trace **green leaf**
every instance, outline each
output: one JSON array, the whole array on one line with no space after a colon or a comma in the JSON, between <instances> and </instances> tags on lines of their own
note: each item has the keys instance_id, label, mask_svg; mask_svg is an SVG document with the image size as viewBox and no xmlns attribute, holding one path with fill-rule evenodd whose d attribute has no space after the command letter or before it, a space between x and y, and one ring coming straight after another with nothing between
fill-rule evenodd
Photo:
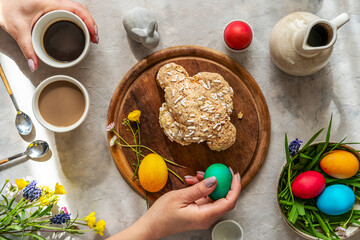
<instances>
[{"instance_id":1,"label":"green leaf","mask_svg":"<svg viewBox=\"0 0 360 240\"><path fill-rule=\"evenodd\" d=\"M25 235L33 237L34 239L43 240L47 240L45 238L40 236L36 234L30 233L26 233Z\"/></svg>"},{"instance_id":2,"label":"green leaf","mask_svg":"<svg viewBox=\"0 0 360 240\"><path fill-rule=\"evenodd\" d=\"M21 220L23 221L25 218L26 216L24 208L20 213L21 215Z\"/></svg>"},{"instance_id":3,"label":"green leaf","mask_svg":"<svg viewBox=\"0 0 360 240\"><path fill-rule=\"evenodd\" d=\"M290 205L290 206L294 205L294 203L289 201L281 200L279 200L279 204L284 205Z\"/></svg>"},{"instance_id":4,"label":"green leaf","mask_svg":"<svg viewBox=\"0 0 360 240\"><path fill-rule=\"evenodd\" d=\"M351 219L350 222L353 223L354 223L360 226L360 222L359 221L355 219Z\"/></svg>"},{"instance_id":5,"label":"green leaf","mask_svg":"<svg viewBox=\"0 0 360 240\"><path fill-rule=\"evenodd\" d=\"M312 159L312 158L302 153L300 153L300 158L311 159Z\"/></svg>"},{"instance_id":6,"label":"green leaf","mask_svg":"<svg viewBox=\"0 0 360 240\"><path fill-rule=\"evenodd\" d=\"M10 225L5 228L8 230L17 230L20 231L24 229L20 226L18 225L17 225Z\"/></svg>"},{"instance_id":7,"label":"green leaf","mask_svg":"<svg viewBox=\"0 0 360 240\"><path fill-rule=\"evenodd\" d=\"M315 211L320 211L317 207L306 205L304 205L304 208L307 209Z\"/></svg>"},{"instance_id":8,"label":"green leaf","mask_svg":"<svg viewBox=\"0 0 360 240\"><path fill-rule=\"evenodd\" d=\"M290 221L292 224L296 224L295 223L298 217L298 213L297 206L295 205L293 205L288 216L289 223Z\"/></svg>"},{"instance_id":9,"label":"green leaf","mask_svg":"<svg viewBox=\"0 0 360 240\"><path fill-rule=\"evenodd\" d=\"M298 213L300 216L304 216L305 214L305 212L304 203L299 201L300 200L295 200L295 204L297 208Z\"/></svg>"},{"instance_id":10,"label":"green leaf","mask_svg":"<svg viewBox=\"0 0 360 240\"><path fill-rule=\"evenodd\" d=\"M306 170L310 170L316 164L317 164L319 159L327 147L329 142L331 130L332 122L332 113L331 116L329 124L327 131L326 137L326 141L323 143L319 143L317 147L317 154L316 156L312 161L305 169ZM319 152L318 150L321 146L322 148Z\"/></svg>"},{"instance_id":11,"label":"green leaf","mask_svg":"<svg viewBox=\"0 0 360 240\"><path fill-rule=\"evenodd\" d=\"M9 206L9 203L7 197L3 195L1 195L5 201L7 206L8 204Z\"/></svg>"},{"instance_id":12,"label":"green leaf","mask_svg":"<svg viewBox=\"0 0 360 240\"><path fill-rule=\"evenodd\" d=\"M326 136L326 143L325 141L326 147L328 145L330 137L332 123L332 119L333 115L331 114L330 120Z\"/></svg>"},{"instance_id":13,"label":"green leaf","mask_svg":"<svg viewBox=\"0 0 360 240\"><path fill-rule=\"evenodd\" d=\"M313 235L321 239L328 240L330 240L330 238L320 233L315 229L311 220L309 217L305 217L309 224L312 231Z\"/></svg>"},{"instance_id":14,"label":"green leaf","mask_svg":"<svg viewBox=\"0 0 360 240\"><path fill-rule=\"evenodd\" d=\"M45 215L48 215L51 210L53 206L53 204L50 204L50 205L46 207L43 211L40 212L39 217L41 217Z\"/></svg>"},{"instance_id":15,"label":"green leaf","mask_svg":"<svg viewBox=\"0 0 360 240\"><path fill-rule=\"evenodd\" d=\"M15 198L14 196L8 205L8 209L11 210L11 207L15 200Z\"/></svg>"},{"instance_id":16,"label":"green leaf","mask_svg":"<svg viewBox=\"0 0 360 240\"><path fill-rule=\"evenodd\" d=\"M320 226L328 237L330 236L330 231L328 227L326 225L324 221L318 213L314 211L313 213L320 225Z\"/></svg>"},{"instance_id":17,"label":"green leaf","mask_svg":"<svg viewBox=\"0 0 360 240\"><path fill-rule=\"evenodd\" d=\"M317 155L322 152L323 152L323 151L325 144L324 142L321 142L317 144L316 147L316 155Z\"/></svg>"},{"instance_id":18,"label":"green leaf","mask_svg":"<svg viewBox=\"0 0 360 240\"><path fill-rule=\"evenodd\" d=\"M317 163L317 161L321 155L322 153L323 152L319 152L311 162L305 167L305 171L312 169L315 164Z\"/></svg>"},{"instance_id":19,"label":"green leaf","mask_svg":"<svg viewBox=\"0 0 360 240\"><path fill-rule=\"evenodd\" d=\"M315 139L319 136L324 129L323 127L322 129L321 129L316 133L312 137L302 148L298 153L300 153L307 149L308 146L313 143Z\"/></svg>"},{"instance_id":20,"label":"green leaf","mask_svg":"<svg viewBox=\"0 0 360 240\"><path fill-rule=\"evenodd\" d=\"M35 212L31 214L30 218L36 217L39 213L41 210L41 208L38 208Z\"/></svg>"}]
</instances>

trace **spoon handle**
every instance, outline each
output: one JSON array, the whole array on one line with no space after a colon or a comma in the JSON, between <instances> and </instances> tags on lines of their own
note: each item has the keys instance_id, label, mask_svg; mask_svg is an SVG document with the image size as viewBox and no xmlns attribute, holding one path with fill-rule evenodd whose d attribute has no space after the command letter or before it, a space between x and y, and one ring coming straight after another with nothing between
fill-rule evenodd
<instances>
[{"instance_id":1,"label":"spoon handle","mask_svg":"<svg viewBox=\"0 0 360 240\"><path fill-rule=\"evenodd\" d=\"M2 67L0 63L0 75L4 84L9 95L17 111L19 111L19 108L16 101L14 97L11 89L4 72Z\"/></svg>"},{"instance_id":2,"label":"spoon handle","mask_svg":"<svg viewBox=\"0 0 360 240\"><path fill-rule=\"evenodd\" d=\"M17 158L25 155L25 152L17 154L5 159L1 160L0 161L0 165L10 161Z\"/></svg>"}]
</instances>

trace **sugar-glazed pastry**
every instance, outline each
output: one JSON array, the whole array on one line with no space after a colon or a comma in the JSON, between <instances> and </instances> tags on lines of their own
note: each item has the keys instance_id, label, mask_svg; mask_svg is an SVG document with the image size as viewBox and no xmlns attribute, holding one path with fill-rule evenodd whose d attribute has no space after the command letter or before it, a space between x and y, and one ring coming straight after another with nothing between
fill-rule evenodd
<instances>
[{"instance_id":1,"label":"sugar-glazed pastry","mask_svg":"<svg viewBox=\"0 0 360 240\"><path fill-rule=\"evenodd\" d=\"M159 121L165 133L171 141L175 141L183 145L194 143L206 142L210 149L218 151L225 150L234 144L236 137L236 130L234 126L230 121L230 115L233 109L233 105L232 98L234 93L232 89L220 74L207 72L201 72L191 77L183 67L174 63L169 63L159 69L156 78L157 83L165 92L165 101L160 108Z\"/></svg>"}]
</instances>

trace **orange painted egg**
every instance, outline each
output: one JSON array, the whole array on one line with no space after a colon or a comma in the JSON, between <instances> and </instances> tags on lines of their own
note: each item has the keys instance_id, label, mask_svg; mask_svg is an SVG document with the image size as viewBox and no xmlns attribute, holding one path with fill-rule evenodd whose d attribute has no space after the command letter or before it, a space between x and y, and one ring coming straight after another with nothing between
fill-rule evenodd
<instances>
[{"instance_id":1,"label":"orange painted egg","mask_svg":"<svg viewBox=\"0 0 360 240\"><path fill-rule=\"evenodd\" d=\"M138 175L139 177L139 181L142 186L146 191L151 192L157 192L161 190L166 184L168 177L168 171L167 166L165 162L162 158L162 157L157 154L150 153L142 161L139 167Z\"/></svg>"},{"instance_id":2,"label":"orange painted egg","mask_svg":"<svg viewBox=\"0 0 360 240\"><path fill-rule=\"evenodd\" d=\"M320 162L320 166L323 171L330 176L335 177L333 178L344 179L349 178L355 175L359 170L359 161L355 155L347 151L343 150L334 150L325 156Z\"/></svg>"}]
</instances>

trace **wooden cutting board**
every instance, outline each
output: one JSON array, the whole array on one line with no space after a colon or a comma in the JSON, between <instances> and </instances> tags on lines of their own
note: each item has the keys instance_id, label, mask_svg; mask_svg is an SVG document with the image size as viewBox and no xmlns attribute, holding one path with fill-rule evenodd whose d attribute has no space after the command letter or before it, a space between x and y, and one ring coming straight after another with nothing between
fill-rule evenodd
<instances>
[{"instance_id":1,"label":"wooden cutting board","mask_svg":"<svg viewBox=\"0 0 360 240\"><path fill-rule=\"evenodd\" d=\"M161 50L138 62L123 78L116 89L111 100L108 112L108 124L115 121L115 129L131 144L134 136L122 125L123 119L127 117L128 113L136 109L141 110L141 134L142 144L151 148L164 157L182 165L187 168L176 167L168 164L168 167L182 177L186 175L195 175L197 170L205 171L207 167L214 163L222 163L231 167L235 173L239 172L241 176L243 189L254 178L264 161L268 150L270 137L270 119L267 105L264 97L258 85L249 73L238 63L224 54L208 48L196 46L178 46ZM170 62L174 62L184 67L191 76L201 71L220 73L234 90L233 104L234 110L231 116L231 122L236 126L236 141L233 146L224 151L219 152L211 151L205 143L182 146L176 142L172 142L167 138L159 124L159 108L164 101L164 91L156 84L155 77L160 67ZM119 170L127 182L141 195L145 194L138 181L132 179L136 157L134 152L127 148L122 148L117 145L110 148L112 156ZM160 192L147 194L150 200L155 200L163 194L170 190L182 188L188 186L169 173L169 178L167 184ZM241 111L244 118L238 119L237 114ZM108 132L108 143L114 134ZM149 153L144 150L145 155Z\"/></svg>"}]
</instances>

